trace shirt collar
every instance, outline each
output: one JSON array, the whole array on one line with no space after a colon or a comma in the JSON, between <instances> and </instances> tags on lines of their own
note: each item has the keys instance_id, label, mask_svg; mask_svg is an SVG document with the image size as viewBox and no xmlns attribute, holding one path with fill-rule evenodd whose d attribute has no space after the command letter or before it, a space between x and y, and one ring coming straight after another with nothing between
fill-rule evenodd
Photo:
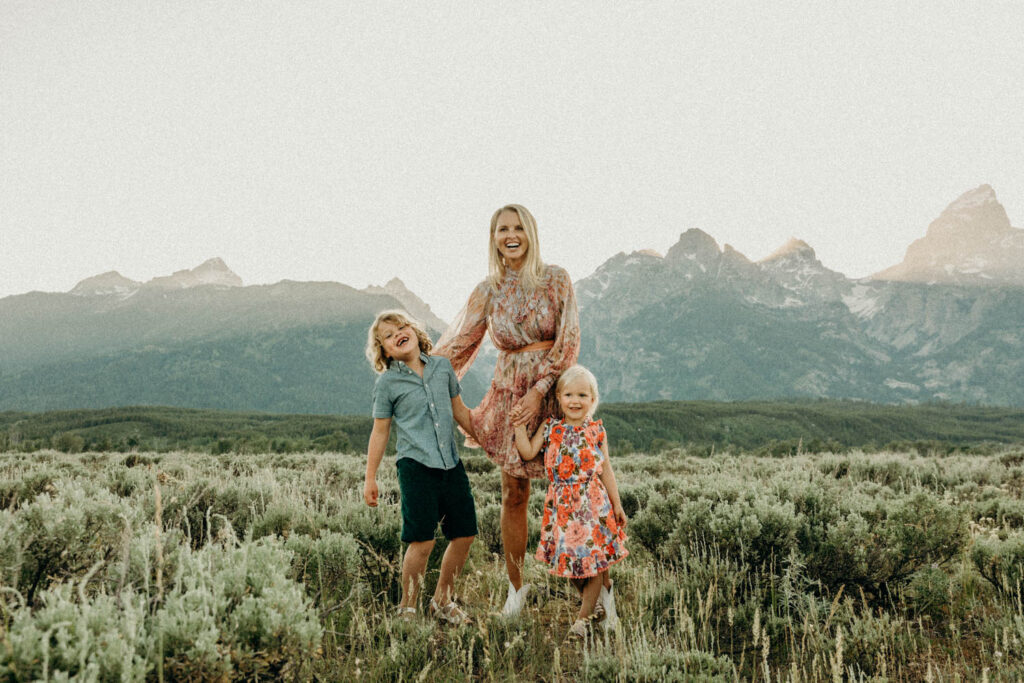
<instances>
[{"instance_id":1,"label":"shirt collar","mask_svg":"<svg viewBox=\"0 0 1024 683\"><path fill-rule=\"evenodd\" d=\"M395 359L392 364L399 372L416 374L414 372L407 364L400 360ZM420 358L426 368L429 364L429 356L425 353L421 351L420 354Z\"/></svg>"}]
</instances>

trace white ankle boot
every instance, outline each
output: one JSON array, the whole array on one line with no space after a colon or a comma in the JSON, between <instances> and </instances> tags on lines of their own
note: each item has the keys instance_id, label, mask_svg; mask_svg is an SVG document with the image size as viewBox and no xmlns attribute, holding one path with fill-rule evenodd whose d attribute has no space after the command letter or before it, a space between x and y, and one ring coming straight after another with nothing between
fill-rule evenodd
<instances>
[{"instance_id":1,"label":"white ankle boot","mask_svg":"<svg viewBox=\"0 0 1024 683\"><path fill-rule=\"evenodd\" d=\"M614 588L614 583L609 589L602 585L599 595L598 602L604 607L605 617L601 623L606 631L614 631L618 624L618 620L615 603Z\"/></svg>"},{"instance_id":2,"label":"white ankle boot","mask_svg":"<svg viewBox=\"0 0 1024 683\"><path fill-rule=\"evenodd\" d=\"M530 589L530 584L524 583L518 591L514 587L510 580L509 585L508 596L502 610L502 616L517 616L522 610L525 604L526 597Z\"/></svg>"}]
</instances>

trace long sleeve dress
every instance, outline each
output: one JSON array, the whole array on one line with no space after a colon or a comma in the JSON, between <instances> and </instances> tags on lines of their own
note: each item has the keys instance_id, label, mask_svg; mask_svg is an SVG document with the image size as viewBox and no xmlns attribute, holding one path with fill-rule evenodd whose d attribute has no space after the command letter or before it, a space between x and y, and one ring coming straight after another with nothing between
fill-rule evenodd
<instances>
[{"instance_id":1,"label":"long sleeve dress","mask_svg":"<svg viewBox=\"0 0 1024 683\"><path fill-rule=\"evenodd\" d=\"M485 334L489 331L492 342L499 352L493 380L480 405L471 411L473 426L480 441L477 445L467 438L467 446L483 446L490 459L511 475L520 478L545 477L544 464L539 458L524 463L515 446L511 412L516 403L534 386L544 397L539 414L526 426L531 435L546 418L558 415L554 388L558 375L577 361L580 343L579 320L574 290L568 273L558 266L546 265L540 285L530 292L521 284L518 271L509 269L496 288L486 279L475 288L462 312L440 339L433 353L448 358L460 379L465 375L478 353ZM530 344L548 340L555 342L550 349L519 352L514 351Z\"/></svg>"}]
</instances>

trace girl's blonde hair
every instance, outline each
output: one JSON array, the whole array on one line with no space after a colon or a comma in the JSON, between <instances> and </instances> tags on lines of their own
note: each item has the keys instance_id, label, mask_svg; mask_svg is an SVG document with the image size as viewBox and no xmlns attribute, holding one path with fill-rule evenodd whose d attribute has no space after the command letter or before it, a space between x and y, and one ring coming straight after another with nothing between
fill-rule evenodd
<instances>
[{"instance_id":1,"label":"girl's blonde hair","mask_svg":"<svg viewBox=\"0 0 1024 683\"><path fill-rule=\"evenodd\" d=\"M541 259L536 221L530 212L523 206L516 204L509 204L500 208L493 214L490 224L489 259L489 279L493 287L498 286L506 274L506 267L503 258L498 250L495 236L499 215L505 211L512 211L516 213L525 232L528 242L524 265L520 272L520 278L527 291L531 291L541 284L545 265Z\"/></svg>"},{"instance_id":2,"label":"girl's blonde hair","mask_svg":"<svg viewBox=\"0 0 1024 683\"><path fill-rule=\"evenodd\" d=\"M584 379L589 383L591 392L593 397L593 402L587 417L592 417L596 411L599 404L599 393L597 381L592 372L583 366L577 364L570 367L563 372L558 379L556 385L556 394L561 392L563 386L578 379Z\"/></svg>"},{"instance_id":3,"label":"girl's blonde hair","mask_svg":"<svg viewBox=\"0 0 1024 683\"><path fill-rule=\"evenodd\" d=\"M399 326L408 325L414 330L417 337L420 351L429 354L433 346L432 342L420 323L403 311L399 310L387 310L378 314L376 318L369 328L365 355L376 373L382 373L390 367L392 359L386 356L382 347L381 341L378 336L379 327L382 323L386 322Z\"/></svg>"}]
</instances>

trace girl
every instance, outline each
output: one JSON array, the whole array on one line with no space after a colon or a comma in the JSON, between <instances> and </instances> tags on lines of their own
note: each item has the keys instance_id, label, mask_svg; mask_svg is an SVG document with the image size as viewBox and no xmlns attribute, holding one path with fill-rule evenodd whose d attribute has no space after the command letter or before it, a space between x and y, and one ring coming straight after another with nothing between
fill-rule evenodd
<instances>
[{"instance_id":1,"label":"girl","mask_svg":"<svg viewBox=\"0 0 1024 683\"><path fill-rule=\"evenodd\" d=\"M523 425L516 426L515 437L517 449L524 460L531 460L543 451L549 486L546 496L541 535L535 558L551 565L550 573L569 578L581 594L582 602L578 617L570 629L569 638L585 638L589 622L603 618L602 612L614 610L613 603L595 612L607 569L626 556L624 526L627 520L618 494L616 482L609 458L606 434L601 421L591 420L599 400L596 380L591 372L579 365L573 365L560 376L556 385L556 395L563 419L547 418L531 439Z\"/></svg>"},{"instance_id":2,"label":"girl","mask_svg":"<svg viewBox=\"0 0 1024 683\"><path fill-rule=\"evenodd\" d=\"M377 507L379 492L375 477L389 439L392 420L397 426L397 465L403 521L401 541L409 543L402 566L402 597L398 612L400 618L415 616L418 594L439 522L449 544L443 557L436 589L429 608L436 619L453 624L469 623L469 618L453 599L453 581L460 574L477 531L475 506L467 475L457 453L452 418L473 435L469 411L461 399L459 383L448 359L427 355L433 346L423 329L402 311L386 311L378 315L369 330L366 355L378 376L374 389L372 433L370 437L363 495L367 505Z\"/></svg>"}]
</instances>

